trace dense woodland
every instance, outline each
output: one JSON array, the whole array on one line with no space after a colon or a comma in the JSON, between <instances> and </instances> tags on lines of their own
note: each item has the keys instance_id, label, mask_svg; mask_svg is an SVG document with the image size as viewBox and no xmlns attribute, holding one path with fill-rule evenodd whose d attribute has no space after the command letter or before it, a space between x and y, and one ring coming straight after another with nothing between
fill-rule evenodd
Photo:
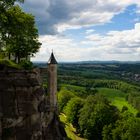
<instances>
[{"instance_id":1,"label":"dense woodland","mask_svg":"<svg viewBox=\"0 0 140 140\"><path fill-rule=\"evenodd\" d=\"M75 64L70 63L68 64L64 63L58 65L58 102L59 106L60 118L63 122L64 115L66 118L65 125L68 136L71 139L82 139L76 136L82 137L83 139L94 140L139 140L140 138L140 102L140 94L139 79L135 80L129 77L128 73L132 75L139 75L140 64L120 64L116 63L110 64L95 64L73 63ZM68 124L72 124L75 129L73 137L68 126ZM44 75L44 83L45 83L47 79L47 75ZM45 64L40 64L41 67L45 66ZM46 88L48 85L44 84Z\"/></svg>"}]
</instances>

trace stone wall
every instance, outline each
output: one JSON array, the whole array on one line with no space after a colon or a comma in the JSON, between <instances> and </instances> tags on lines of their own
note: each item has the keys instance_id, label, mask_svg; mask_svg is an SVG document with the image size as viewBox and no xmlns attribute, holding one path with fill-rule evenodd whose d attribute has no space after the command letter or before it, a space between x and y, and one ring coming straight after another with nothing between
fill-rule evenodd
<instances>
[{"instance_id":1,"label":"stone wall","mask_svg":"<svg viewBox=\"0 0 140 140\"><path fill-rule=\"evenodd\" d=\"M58 116L55 112L50 112L49 108L47 105L47 101L44 90L42 87L42 82L41 82L39 70L28 71L24 70L18 70L5 67L0 67L0 140L55 140L59 140L64 139L65 135L66 136L63 128L59 121ZM54 132L56 133L54 136Z\"/></svg>"}]
</instances>

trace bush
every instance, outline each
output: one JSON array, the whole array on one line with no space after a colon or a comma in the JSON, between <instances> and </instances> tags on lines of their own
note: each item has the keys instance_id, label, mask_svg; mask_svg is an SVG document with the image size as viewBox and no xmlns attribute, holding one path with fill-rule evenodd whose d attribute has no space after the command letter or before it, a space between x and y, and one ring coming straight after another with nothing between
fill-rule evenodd
<instances>
[{"instance_id":1,"label":"bush","mask_svg":"<svg viewBox=\"0 0 140 140\"><path fill-rule=\"evenodd\" d=\"M27 60L22 60L19 64L21 67L27 70L29 70L33 69L33 63Z\"/></svg>"}]
</instances>

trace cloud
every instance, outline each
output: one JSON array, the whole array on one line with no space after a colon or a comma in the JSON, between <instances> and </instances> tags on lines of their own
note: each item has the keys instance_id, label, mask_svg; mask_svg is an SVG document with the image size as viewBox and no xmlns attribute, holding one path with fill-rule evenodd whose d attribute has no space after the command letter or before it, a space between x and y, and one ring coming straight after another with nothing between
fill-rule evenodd
<instances>
[{"instance_id":1,"label":"cloud","mask_svg":"<svg viewBox=\"0 0 140 140\"><path fill-rule=\"evenodd\" d=\"M47 35L42 35L44 36L40 36L40 43L41 41L43 45L42 46L39 52L40 53L37 53L36 57L32 59L34 61L38 60L47 61L49 58L50 54L52 50L52 48L54 52L58 61L79 61L77 60L81 59L81 54L84 54L84 47L83 49L79 46L78 45L80 44L75 43L73 39L67 38L63 36L53 35L55 36Z\"/></svg>"},{"instance_id":2,"label":"cloud","mask_svg":"<svg viewBox=\"0 0 140 140\"><path fill-rule=\"evenodd\" d=\"M139 33L140 27L140 23L136 23L134 29L130 30L118 31L112 31L108 32L106 36L102 36L98 34L87 35L89 36L85 37L91 41L95 41L98 45L103 45L101 46L105 45L119 48L139 48L140 46L140 31Z\"/></svg>"},{"instance_id":3,"label":"cloud","mask_svg":"<svg viewBox=\"0 0 140 140\"><path fill-rule=\"evenodd\" d=\"M45 34L54 35L61 31L63 31L67 29L76 28L87 27L95 25L103 24L111 21L112 18L116 15L124 11L126 7L132 4L137 4L137 8L138 6L139 8L140 4L139 0L125 0L121 1L115 0L105 0L107 1L101 0L38 0L28 0L21 6L23 7L25 11L32 13L36 17L37 25L39 28L40 34ZM140 8L137 9L138 12Z\"/></svg>"},{"instance_id":4,"label":"cloud","mask_svg":"<svg viewBox=\"0 0 140 140\"><path fill-rule=\"evenodd\" d=\"M48 61L52 48L55 54L58 61L69 61L92 60L108 60L112 59L117 60L140 60L140 32L139 34L140 27L140 23L135 24L135 28L131 30L117 31L110 31L104 35L99 34L95 33L93 29L89 28L95 25L101 25L106 23L111 22L111 20L114 16L124 12L128 6L132 5L136 5L134 12L138 14L140 10L140 0L123 0L121 1L115 0L59 0L27 0L22 6L25 11L31 13L35 16L37 25L39 29L40 35L40 42L42 42L42 46L39 52L33 60L37 60ZM88 30L86 30L82 37L83 40L79 40L73 39L74 35L67 35L70 37L62 36L58 34L68 29L75 29L82 28L84 27L88 27ZM139 15L138 15L134 22L138 22ZM87 36L83 39L85 34Z\"/></svg>"},{"instance_id":5,"label":"cloud","mask_svg":"<svg viewBox=\"0 0 140 140\"><path fill-rule=\"evenodd\" d=\"M37 53L36 57L32 58L33 61L39 61L37 60L44 61L48 61L50 54L53 48L54 53L56 57L59 62L62 61L76 61L93 59L93 54L94 56L94 57L99 56L97 53L99 50L98 48L86 47L80 42L75 42L73 39L67 38L63 36L53 35L55 36L47 35L42 35L44 36L40 36L40 43L41 41L43 45L42 46L40 49L39 53ZM93 53L94 51L95 53Z\"/></svg>"},{"instance_id":6,"label":"cloud","mask_svg":"<svg viewBox=\"0 0 140 140\"><path fill-rule=\"evenodd\" d=\"M89 30L86 30L86 34L90 34L94 32L96 30L91 29L87 29Z\"/></svg>"},{"instance_id":7,"label":"cloud","mask_svg":"<svg viewBox=\"0 0 140 140\"><path fill-rule=\"evenodd\" d=\"M87 43L89 42L91 45L92 41L95 46L96 44L96 47L101 46L106 46L104 51L110 53L110 55L112 55L116 54L120 56L121 55L130 55L133 60L133 56L137 55L137 59L140 59L140 51L139 53L140 45L140 31L139 33L140 27L140 23L136 23L134 29L130 30L118 31L111 31L106 34L107 35L102 36L98 34L87 35L89 36L85 37L88 39Z\"/></svg>"},{"instance_id":8,"label":"cloud","mask_svg":"<svg viewBox=\"0 0 140 140\"><path fill-rule=\"evenodd\" d=\"M59 62L62 61L74 61L95 60L140 60L140 31L139 33L140 27L140 23L136 23L134 29L130 30L118 31L111 31L104 35L105 36L93 33L91 34L87 34L85 40L78 42L77 43L74 39L63 36L56 35L52 36L50 35L46 35L40 36L40 41L43 44L40 50L40 51L33 60L38 60L47 61L49 58L52 49L53 49Z\"/></svg>"}]
</instances>

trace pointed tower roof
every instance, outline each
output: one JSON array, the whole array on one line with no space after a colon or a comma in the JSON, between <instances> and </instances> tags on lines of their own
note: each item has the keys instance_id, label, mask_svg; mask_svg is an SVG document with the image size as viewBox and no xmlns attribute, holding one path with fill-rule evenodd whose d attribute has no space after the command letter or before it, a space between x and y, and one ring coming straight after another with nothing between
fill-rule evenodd
<instances>
[{"instance_id":1,"label":"pointed tower roof","mask_svg":"<svg viewBox=\"0 0 140 140\"><path fill-rule=\"evenodd\" d=\"M57 62L54 56L53 52L52 51L50 58L48 62L48 64L57 64Z\"/></svg>"}]
</instances>

